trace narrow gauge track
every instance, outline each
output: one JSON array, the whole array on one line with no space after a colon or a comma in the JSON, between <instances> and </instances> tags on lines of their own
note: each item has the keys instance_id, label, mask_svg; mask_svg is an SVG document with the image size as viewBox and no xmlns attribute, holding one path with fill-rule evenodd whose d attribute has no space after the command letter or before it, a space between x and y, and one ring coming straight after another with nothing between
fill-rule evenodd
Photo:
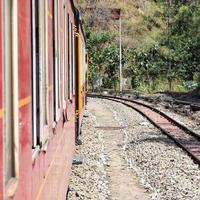
<instances>
[{"instance_id":1,"label":"narrow gauge track","mask_svg":"<svg viewBox=\"0 0 200 200\"><path fill-rule=\"evenodd\" d=\"M106 95L88 94L89 97L106 99L121 103L135 110L140 113L144 116L153 124L158 128L165 134L173 140L174 140L176 144L186 151L192 158L194 161L200 165L200 136L182 124L181 124L172 118L161 111L155 108L140 102L133 100L125 98L113 96Z\"/></svg>"},{"instance_id":2,"label":"narrow gauge track","mask_svg":"<svg viewBox=\"0 0 200 200\"><path fill-rule=\"evenodd\" d=\"M198 102L186 101L177 99L173 99L173 100L168 101L170 102L164 102L166 103L170 103L172 105L185 105L190 106L190 110L193 111L200 111L200 103ZM144 101L147 101L151 103L155 103L151 98L147 97L138 97L138 99L140 99Z\"/></svg>"},{"instance_id":3,"label":"narrow gauge track","mask_svg":"<svg viewBox=\"0 0 200 200\"><path fill-rule=\"evenodd\" d=\"M173 103L179 105L189 105L192 111L200 111L200 103L191 102L179 100L175 99Z\"/></svg>"}]
</instances>

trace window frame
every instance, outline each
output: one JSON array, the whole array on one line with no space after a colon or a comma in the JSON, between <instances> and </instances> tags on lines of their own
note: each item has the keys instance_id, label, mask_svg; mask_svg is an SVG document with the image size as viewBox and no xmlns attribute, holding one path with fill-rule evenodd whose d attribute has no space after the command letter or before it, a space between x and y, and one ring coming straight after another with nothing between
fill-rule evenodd
<instances>
[{"instance_id":1,"label":"window frame","mask_svg":"<svg viewBox=\"0 0 200 200\"><path fill-rule=\"evenodd\" d=\"M67 24L68 28L68 66L67 75L68 79L67 77L68 82L67 80L68 84L67 91L68 91L67 95L67 99L70 100L70 86L71 88L70 83L70 78L71 80L70 75L71 59L71 41L70 39L71 35L70 20L70 16L68 12Z\"/></svg>"},{"instance_id":2,"label":"window frame","mask_svg":"<svg viewBox=\"0 0 200 200\"><path fill-rule=\"evenodd\" d=\"M38 6L39 8L38 1L39 0L32 0L31 9L31 17L32 15L31 23L32 35L31 33L32 39L32 65L32 148L35 149L36 149L39 144L40 130L40 116L38 112L40 112L39 97L39 87L40 89L39 82L40 84L39 77L39 58L37 54L38 53L39 55L39 49L37 49L39 46L39 40L38 42L39 36L39 11ZM36 28L37 26L38 30ZM38 37L37 39L35 38ZM38 111L36 110L39 109Z\"/></svg>"},{"instance_id":3,"label":"window frame","mask_svg":"<svg viewBox=\"0 0 200 200\"><path fill-rule=\"evenodd\" d=\"M64 66L63 81L63 95L64 93L63 97L64 95L63 103L65 104L64 109L66 106L66 104L65 103L67 91L66 92L67 88L67 77L66 79L67 75L66 72L68 71L66 70L67 64L67 58L66 60L67 52L67 32L66 28L67 30L67 24L66 26L67 20L66 21L67 15L67 11L65 3L64 5L64 9L63 7L64 13L64 18L63 22L64 32Z\"/></svg>"},{"instance_id":4,"label":"window frame","mask_svg":"<svg viewBox=\"0 0 200 200\"><path fill-rule=\"evenodd\" d=\"M74 48L74 52L73 50L74 56L73 55L74 65L74 76L73 74L74 82L74 89L73 87L74 93L73 93L75 96L76 92L76 48L75 50L76 46L75 39L76 41L75 37L76 39L75 33L76 35L76 29L74 24L73 35L73 40L74 46L73 44Z\"/></svg>"},{"instance_id":5,"label":"window frame","mask_svg":"<svg viewBox=\"0 0 200 200\"><path fill-rule=\"evenodd\" d=\"M55 124L59 121L61 109L60 108L60 88L59 75L60 69L59 71L60 61L60 52L59 43L60 33L59 17L58 9L59 7L59 0L54 0L53 3L53 28L54 52L54 67L53 65L54 76L53 78L54 82L53 86L54 90L54 111L54 120Z\"/></svg>"},{"instance_id":6,"label":"window frame","mask_svg":"<svg viewBox=\"0 0 200 200\"><path fill-rule=\"evenodd\" d=\"M66 55L67 49L66 51L67 46L66 41L67 43L67 31L66 29L67 25L66 27L67 19L66 21L67 14L67 10L66 3L63 3L62 5L63 11L62 15L63 21L63 29L61 31L62 36L63 40L62 58L61 69L62 85L62 93L61 91L62 95L62 109L66 109L67 105L66 104L66 65L67 67L66 61L67 63L66 58L67 53Z\"/></svg>"},{"instance_id":7,"label":"window frame","mask_svg":"<svg viewBox=\"0 0 200 200\"><path fill-rule=\"evenodd\" d=\"M48 128L49 120L49 101L48 80L48 0L42 0L44 1L39 1L39 75L40 87L39 91L40 101L40 129L40 144L43 148L48 142L49 138L49 126Z\"/></svg>"},{"instance_id":8,"label":"window frame","mask_svg":"<svg viewBox=\"0 0 200 200\"><path fill-rule=\"evenodd\" d=\"M49 122L49 87L48 83L49 81L48 56L48 0L38 1L40 0L32 0L32 5L31 9L32 13L32 121L33 125L32 132L32 140L33 156L35 155L35 151L38 151L38 146L45 150L45 144L47 144L49 140L49 126L48 128Z\"/></svg>"},{"instance_id":9,"label":"window frame","mask_svg":"<svg viewBox=\"0 0 200 200\"><path fill-rule=\"evenodd\" d=\"M19 93L18 55L18 0L3 0L3 18L2 22L3 28L3 32L2 36L3 40L3 51L2 49L3 57L3 105L4 109L3 128L3 172L4 170L3 178L4 192L4 196L8 197L12 197L16 191L19 179L19 96L18 91ZM11 151L12 156L10 161L11 167L10 176L9 173L5 173L8 169L7 165L8 159L7 153L9 153L6 148L9 136L11 141Z\"/></svg>"},{"instance_id":10,"label":"window frame","mask_svg":"<svg viewBox=\"0 0 200 200\"><path fill-rule=\"evenodd\" d=\"M58 119L56 120L59 120L60 116L61 109L62 105L62 96L61 79L61 69L62 63L61 46L61 28L60 23L61 25L60 20L61 22L60 16L60 12L58 12L59 9L60 11L60 0L57 0L57 34L58 34L57 37L57 43L58 59L58 63L57 68L58 72L57 76L58 88L58 109L57 107L58 111Z\"/></svg>"},{"instance_id":11,"label":"window frame","mask_svg":"<svg viewBox=\"0 0 200 200\"><path fill-rule=\"evenodd\" d=\"M74 27L73 23L71 23L72 29L71 27L72 31L72 39L71 37L72 43L72 59L71 57L72 61L72 70L71 68L72 73L71 71L72 77L72 97L75 93L75 34Z\"/></svg>"},{"instance_id":12,"label":"window frame","mask_svg":"<svg viewBox=\"0 0 200 200\"><path fill-rule=\"evenodd\" d=\"M74 70L75 63L74 52L74 34L73 23L71 19L69 13L68 15L68 93L67 97L69 102L71 102L72 98L73 98L73 94L75 94L75 88L73 88L75 84L74 81L74 75L75 77Z\"/></svg>"}]
</instances>

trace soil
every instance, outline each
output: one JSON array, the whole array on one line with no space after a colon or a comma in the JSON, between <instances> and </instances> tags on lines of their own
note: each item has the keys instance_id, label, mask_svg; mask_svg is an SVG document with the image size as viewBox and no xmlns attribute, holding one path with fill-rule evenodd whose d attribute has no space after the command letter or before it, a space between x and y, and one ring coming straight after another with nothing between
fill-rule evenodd
<instances>
[{"instance_id":1,"label":"soil","mask_svg":"<svg viewBox=\"0 0 200 200\"><path fill-rule=\"evenodd\" d=\"M121 150L123 139L123 135L118 124L114 119L112 112L108 110L102 105L100 105L95 102L90 102L88 108L92 113L92 114L96 116L99 127L97 128L101 128L105 131L104 140L105 150L107 155L109 155L109 159L107 165L108 169L107 173L110 178L110 185L111 199L115 200L119 199L120 200L145 200L150 199L149 195L146 193L145 189L140 186L138 178L130 171L126 162L121 155Z\"/></svg>"}]
</instances>

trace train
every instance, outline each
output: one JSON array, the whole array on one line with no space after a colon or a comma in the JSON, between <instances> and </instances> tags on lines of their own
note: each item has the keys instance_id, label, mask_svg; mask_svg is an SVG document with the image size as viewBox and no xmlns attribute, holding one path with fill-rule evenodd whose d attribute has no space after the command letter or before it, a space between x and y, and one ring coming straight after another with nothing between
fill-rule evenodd
<instances>
[{"instance_id":1,"label":"train","mask_svg":"<svg viewBox=\"0 0 200 200\"><path fill-rule=\"evenodd\" d=\"M88 70L88 55L86 49L86 40L79 10L76 8L73 0L0 0L0 59L1 63L0 68L0 133L0 199L7 200L64 200L68 189L70 173L76 145L80 143L79 136L81 132L81 127L86 101Z\"/></svg>"}]
</instances>

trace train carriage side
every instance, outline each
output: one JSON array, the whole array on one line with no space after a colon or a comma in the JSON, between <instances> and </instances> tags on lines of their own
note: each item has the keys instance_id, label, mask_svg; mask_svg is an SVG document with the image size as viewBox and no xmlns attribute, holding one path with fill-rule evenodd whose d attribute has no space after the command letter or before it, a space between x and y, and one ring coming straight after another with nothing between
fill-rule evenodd
<instances>
[{"instance_id":1,"label":"train carriage side","mask_svg":"<svg viewBox=\"0 0 200 200\"><path fill-rule=\"evenodd\" d=\"M31 151L32 147L31 140L31 91L30 92L31 84L31 67L31 56L30 52L31 48L30 37L30 1L5 0L1 0L1 32L3 39L1 45L1 53L2 57L1 64L2 69L1 74L2 94L1 101L2 99L1 109L2 125L0 135L3 142L0 151L3 158L1 161L1 172L2 176L0 189L1 191L2 199L24 198L31 199L31 189L30 185L31 181Z\"/></svg>"},{"instance_id":2,"label":"train carriage side","mask_svg":"<svg viewBox=\"0 0 200 200\"><path fill-rule=\"evenodd\" d=\"M74 60L74 32L75 12L75 8L72 0L65 1L59 0L46 1L52 5L47 12L49 23L53 25L46 34L49 39L49 45L48 49L52 48L52 64L49 65L52 71L48 80L52 80L48 87L50 93L49 94L53 103L49 102L49 114L52 113L48 124L49 132L46 142L42 146L42 150L39 154L34 162L35 166L37 161L37 166L34 170L37 176L40 171L39 180L35 181L35 177L33 174L33 179L32 188L36 187L32 196L33 199L65 199L68 181L74 152L75 138L75 103L74 98L75 92L73 91L74 73L75 69ZM50 36L52 31L52 38ZM40 109L44 109L41 106Z\"/></svg>"},{"instance_id":3,"label":"train carriage side","mask_svg":"<svg viewBox=\"0 0 200 200\"><path fill-rule=\"evenodd\" d=\"M76 57L75 52L75 8L72 0L34 0L30 1L22 0L0 0L0 18L1 28L0 43L2 48L0 52L0 59L3 63L0 67L1 76L0 89L0 161L2 164L0 170L0 199L43 199L65 199L65 198L75 145L75 61Z\"/></svg>"}]
</instances>

